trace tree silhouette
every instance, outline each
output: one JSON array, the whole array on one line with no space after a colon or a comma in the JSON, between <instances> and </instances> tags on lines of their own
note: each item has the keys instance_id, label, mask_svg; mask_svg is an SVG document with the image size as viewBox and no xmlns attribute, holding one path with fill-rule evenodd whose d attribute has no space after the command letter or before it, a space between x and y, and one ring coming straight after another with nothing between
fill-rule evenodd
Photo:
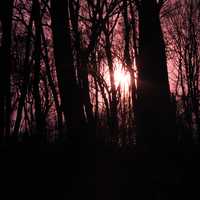
<instances>
[{"instance_id":1,"label":"tree silhouette","mask_svg":"<svg viewBox=\"0 0 200 200\"><path fill-rule=\"evenodd\" d=\"M11 151L23 153L32 152L65 152L60 160L54 155L43 169L40 163L37 183L33 188L39 185L44 196L52 198L51 194L55 194L55 199L67 199L79 199L78 194L89 199L97 199L128 199L132 198L139 199L176 199L187 196L193 199L194 195L198 193L198 185L193 180L199 180L199 170L198 157L192 152L199 152L200 107L199 102L199 91L200 31L199 27L200 15L200 0L96 0L1 0L0 5L0 151ZM22 171L26 169L28 175L32 170L32 166L23 165L16 169L23 162L17 161L17 165L12 163L9 172L14 178L14 171L18 173L17 182L21 177ZM24 194L26 187L17 188L15 183L15 189ZM7 181L9 185L4 184L10 191L11 181ZM47 175L42 183L43 172ZM58 177L54 183L52 177ZM2 161L2 165L8 163ZM50 169L50 173L45 170ZM33 163L34 159L30 156Z\"/></svg>"},{"instance_id":2,"label":"tree silhouette","mask_svg":"<svg viewBox=\"0 0 200 200\"><path fill-rule=\"evenodd\" d=\"M155 1L141 1L136 5L138 6L139 20L139 41L138 76L138 87L137 92L138 96L136 110L137 108L137 118L136 116L137 123L138 137L137 142L146 148L155 148L156 152L161 146L166 148L169 144L168 142L173 139L169 136L171 136L173 131L173 124L172 107L170 99L170 92L166 60L165 45L159 17L160 5Z\"/></svg>"},{"instance_id":3,"label":"tree silhouette","mask_svg":"<svg viewBox=\"0 0 200 200\"><path fill-rule=\"evenodd\" d=\"M189 1L186 1L169 6L175 9L169 13L166 17L170 23L169 27L165 25L166 29L166 39L168 46L168 55L169 59L173 64L176 70L175 74L172 74L174 82L172 82L177 97L178 111L177 116L178 120L183 126L185 130L190 130L185 142L191 142L193 136L199 135L199 108L198 104L199 78L199 53L198 49L199 43L198 34L199 36L199 30L197 25L199 20L198 15L199 15L198 2ZM174 56L178 59L173 59ZM179 136L183 139L182 135Z\"/></svg>"},{"instance_id":4,"label":"tree silhouette","mask_svg":"<svg viewBox=\"0 0 200 200\"><path fill-rule=\"evenodd\" d=\"M10 120L11 100L11 96L10 92L11 92L10 86L10 82L11 60L11 41L12 21L12 12L13 2L14 1L11 0L7 1L2 1L0 7L1 7L0 14L1 12L0 17L2 29L2 34L0 52L1 67L1 71L0 73L1 75L0 80L1 78L0 88L1 92L0 97L0 128L1 136L9 136L10 134Z\"/></svg>"},{"instance_id":5,"label":"tree silhouette","mask_svg":"<svg viewBox=\"0 0 200 200\"><path fill-rule=\"evenodd\" d=\"M81 101L80 91L77 82L75 74L74 62L72 53L73 51L71 44L71 35L69 27L69 15L68 11L69 1L51 1L51 13L52 25L54 44L54 50L55 60L57 71L58 82L59 86L62 106L64 113L67 125L69 132L71 132L72 136L80 132L83 127L85 119L84 118L83 109ZM69 96L69 92L71 93Z\"/></svg>"},{"instance_id":6,"label":"tree silhouette","mask_svg":"<svg viewBox=\"0 0 200 200\"><path fill-rule=\"evenodd\" d=\"M16 119L14 129L13 135L16 136L18 135L21 122L22 118L22 114L23 108L25 105L25 101L28 90L28 86L30 82L31 62L30 64L30 62L31 46L31 40L33 21L33 8L32 8L28 25L27 29L28 33L26 37L25 51L24 66L23 64L24 69L23 84L21 88L20 94L21 93L19 100L18 106Z\"/></svg>"}]
</instances>

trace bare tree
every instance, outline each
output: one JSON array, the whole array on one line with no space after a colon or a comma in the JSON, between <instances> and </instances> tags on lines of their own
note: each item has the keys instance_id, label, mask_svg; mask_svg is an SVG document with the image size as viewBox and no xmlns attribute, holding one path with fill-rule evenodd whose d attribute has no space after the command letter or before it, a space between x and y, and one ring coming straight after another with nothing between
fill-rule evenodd
<instances>
[{"instance_id":1,"label":"bare tree","mask_svg":"<svg viewBox=\"0 0 200 200\"><path fill-rule=\"evenodd\" d=\"M163 22L165 27L166 33L166 39L168 46L168 55L170 63L173 63L174 72L171 76L172 80L174 80L173 89L176 95L177 101L179 106L177 115L178 121L182 123L183 129L190 131L190 132L187 138L199 135L199 123L200 125L199 116L199 66L199 62L200 58L199 51L199 40L200 30L198 26L199 20L199 16L198 1L185 0L181 2L176 1L176 3L172 4L168 4L171 11L166 13L166 20ZM185 134L181 133L181 137Z\"/></svg>"},{"instance_id":2,"label":"bare tree","mask_svg":"<svg viewBox=\"0 0 200 200\"><path fill-rule=\"evenodd\" d=\"M32 59L30 60L31 55L32 35L33 17L33 7L31 10L29 22L28 23L26 40L25 49L24 61L23 66L19 66L24 69L23 76L23 78L21 90L20 92L21 94L19 98L18 106L17 110L17 114L15 122L14 130L13 135L16 136L18 135L21 122L23 109L25 105L26 96L28 91L28 87L30 84L30 75L31 71Z\"/></svg>"}]
</instances>

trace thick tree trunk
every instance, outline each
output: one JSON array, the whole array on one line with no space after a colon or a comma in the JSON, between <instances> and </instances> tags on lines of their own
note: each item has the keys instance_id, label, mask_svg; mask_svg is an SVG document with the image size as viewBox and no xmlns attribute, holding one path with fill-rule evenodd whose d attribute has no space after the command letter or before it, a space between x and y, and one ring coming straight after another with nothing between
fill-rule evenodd
<instances>
[{"instance_id":1,"label":"thick tree trunk","mask_svg":"<svg viewBox=\"0 0 200 200\"><path fill-rule=\"evenodd\" d=\"M6 0L8 1L4 1L0 2L0 18L2 26L2 32L3 32L2 36L1 49L1 57L0 63L1 61L0 78L0 129L0 134L6 136L4 135L9 136L10 134L10 115L11 103L10 84L11 64L11 38L12 20L12 16L13 0Z\"/></svg>"},{"instance_id":2,"label":"thick tree trunk","mask_svg":"<svg viewBox=\"0 0 200 200\"><path fill-rule=\"evenodd\" d=\"M52 24L54 47L54 52L56 68L59 90L60 90L61 102L63 109L69 133L71 137L75 138L75 140L79 138L81 132L84 125L84 120L85 122L83 108L81 104L81 97L77 82L73 59L70 30L69 25L68 0L58 0L60 1L51 0L51 10Z\"/></svg>"},{"instance_id":3,"label":"thick tree trunk","mask_svg":"<svg viewBox=\"0 0 200 200\"><path fill-rule=\"evenodd\" d=\"M75 52L75 56L77 73L77 78L79 83L79 87L82 99L81 100L81 106L84 107L85 111L85 116L87 123L87 137L85 134L85 139L86 137L88 141L90 140L93 144L95 140L95 134L96 126L93 111L93 106L91 102L90 93L89 81L88 76L88 62L91 51L85 50L83 46L82 48L81 41L81 35L79 29L79 22L80 2L78 1L76 2L76 6L74 6L72 1L69 1L69 7L72 26L72 30L74 34L74 43L75 49L74 47Z\"/></svg>"},{"instance_id":4,"label":"thick tree trunk","mask_svg":"<svg viewBox=\"0 0 200 200\"><path fill-rule=\"evenodd\" d=\"M144 0L140 2L139 11L139 50L138 83L137 115L136 119L137 121L137 144L141 147L147 150L156 149L154 150L159 151L159 148L165 148L170 146L170 142L172 142L173 127L173 123L172 108L170 101L170 90L169 85L164 42L159 17L159 11L157 5L156 0L148 1Z\"/></svg>"}]
</instances>

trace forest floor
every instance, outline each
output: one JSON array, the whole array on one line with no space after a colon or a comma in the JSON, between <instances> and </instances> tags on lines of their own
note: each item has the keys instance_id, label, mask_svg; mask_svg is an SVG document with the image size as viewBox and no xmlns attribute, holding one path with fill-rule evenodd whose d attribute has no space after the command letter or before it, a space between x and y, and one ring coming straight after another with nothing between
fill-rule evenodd
<instances>
[{"instance_id":1,"label":"forest floor","mask_svg":"<svg viewBox=\"0 0 200 200\"><path fill-rule=\"evenodd\" d=\"M159 154L157 157L147 154L145 158L141 156L133 150L127 150L121 151L103 146L97 149L94 155L93 159L88 160L88 157L81 153L81 158L71 150L53 145L44 147L42 151L31 151L27 147L15 148L11 151L1 150L0 181L2 186L0 190L0 199L28 199L53 199L58 200L62 199L71 200L81 199L112 200L143 199L161 200L174 199L200 199L199 185L200 175L200 169L199 158L200 160L199 148L193 147L187 150L172 153L166 158ZM2 194L6 197L1 198Z\"/></svg>"}]
</instances>

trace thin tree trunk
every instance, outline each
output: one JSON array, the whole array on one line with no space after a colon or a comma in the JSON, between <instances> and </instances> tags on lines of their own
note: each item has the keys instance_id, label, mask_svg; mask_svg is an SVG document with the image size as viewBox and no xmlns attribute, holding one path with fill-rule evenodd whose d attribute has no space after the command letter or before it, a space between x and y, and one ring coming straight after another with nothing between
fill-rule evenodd
<instances>
[{"instance_id":1,"label":"thin tree trunk","mask_svg":"<svg viewBox=\"0 0 200 200\"><path fill-rule=\"evenodd\" d=\"M34 75L33 90L33 94L35 102L35 109L36 127L37 135L41 140L41 138L44 133L45 124L45 120L43 114L41 103L40 90L40 77L41 63L40 65L41 59L41 36L42 30L41 19L40 8L40 4L38 0L33 0L33 16L35 27L35 40L34 59L35 62L34 67Z\"/></svg>"},{"instance_id":2,"label":"thin tree trunk","mask_svg":"<svg viewBox=\"0 0 200 200\"><path fill-rule=\"evenodd\" d=\"M114 72L114 68L113 64L111 48L111 44L109 36L109 34L108 29L107 31L105 27L104 31L106 43L105 45L105 49L108 63L109 71L110 80L111 88L111 103L110 101L111 116L110 120L112 125L111 126L111 136L113 141L116 142L117 138L118 140L119 132L119 128L117 112L117 92L115 84Z\"/></svg>"},{"instance_id":3,"label":"thin tree trunk","mask_svg":"<svg viewBox=\"0 0 200 200\"><path fill-rule=\"evenodd\" d=\"M137 65L138 53L136 42L137 38L136 37L136 31L135 18L133 8L131 2L130 5L130 11L132 18L132 23L129 21L128 16L127 0L123 0L123 15L125 28L124 29L124 39L125 43L124 52L124 57L125 61L130 73L131 77L131 92L132 108L133 114L130 116L133 116L132 120L132 124L134 124L135 120L136 110L135 112L136 96L136 84L135 71L134 67L133 62L131 59L130 52L130 34L131 28L132 28L133 34L133 49L134 49L136 65ZM132 25L132 27L130 26Z\"/></svg>"},{"instance_id":4,"label":"thin tree trunk","mask_svg":"<svg viewBox=\"0 0 200 200\"><path fill-rule=\"evenodd\" d=\"M137 38L137 34L136 29L137 31L136 21L134 13L134 9L132 3L130 3L130 11L132 18L132 24L131 22L133 34L132 41L133 39L133 45L135 57L135 65L138 66L138 53L139 55L138 51ZM132 89L131 87L132 97L132 104L133 108L134 120L136 117L136 102L137 96L136 79L136 73L134 67L135 66L131 66L133 67L131 75L131 85Z\"/></svg>"},{"instance_id":5,"label":"thin tree trunk","mask_svg":"<svg viewBox=\"0 0 200 200\"><path fill-rule=\"evenodd\" d=\"M57 113L57 117L59 133L61 134L63 130L63 126L62 113L61 107L58 99L58 95L56 89L56 87L53 81L50 70L50 66L48 58L48 51L46 42L45 38L44 31L42 31L42 36L44 48L44 54L46 55L42 56L45 58L43 58L46 66L47 76L49 83L50 89L51 87L53 97L55 102L55 105Z\"/></svg>"},{"instance_id":6,"label":"thin tree trunk","mask_svg":"<svg viewBox=\"0 0 200 200\"><path fill-rule=\"evenodd\" d=\"M89 83L88 72L88 59L84 53L83 53L81 61L82 61L82 69L81 73L82 91L83 102L85 109L87 121L87 125L88 131L87 130L88 136L87 135L88 139L94 142L95 133L94 135L95 129L94 117L93 110L93 106L91 102L90 93Z\"/></svg>"},{"instance_id":7,"label":"thin tree trunk","mask_svg":"<svg viewBox=\"0 0 200 200\"><path fill-rule=\"evenodd\" d=\"M76 67L79 84L79 88L81 95L81 106L84 108L85 112L85 118L87 122L87 140L91 142L88 143L94 143L95 141L95 130L96 130L94 114L93 113L93 107L90 96L90 91L88 75L88 65L89 57L92 52L95 45L92 41L96 41L96 39L94 36L90 41L90 46L89 44L87 50L82 47L81 44L81 40L79 28L79 19L80 1L76 1L76 5L74 8L72 1L69 1L69 5L71 20L72 25L73 29L72 29L75 36L76 63Z\"/></svg>"},{"instance_id":8,"label":"thin tree trunk","mask_svg":"<svg viewBox=\"0 0 200 200\"><path fill-rule=\"evenodd\" d=\"M31 39L32 30L33 20L33 8L32 10L29 22L28 29L28 34L26 39L25 56L25 60L23 66L24 70L24 74L23 83L21 91L21 96L20 96L18 105L17 114L15 122L14 130L13 135L16 136L18 135L21 122L22 116L23 108L25 105L25 101L27 93L29 83L30 79L30 71L31 73L30 66L30 62L29 57L30 57Z\"/></svg>"}]
</instances>

